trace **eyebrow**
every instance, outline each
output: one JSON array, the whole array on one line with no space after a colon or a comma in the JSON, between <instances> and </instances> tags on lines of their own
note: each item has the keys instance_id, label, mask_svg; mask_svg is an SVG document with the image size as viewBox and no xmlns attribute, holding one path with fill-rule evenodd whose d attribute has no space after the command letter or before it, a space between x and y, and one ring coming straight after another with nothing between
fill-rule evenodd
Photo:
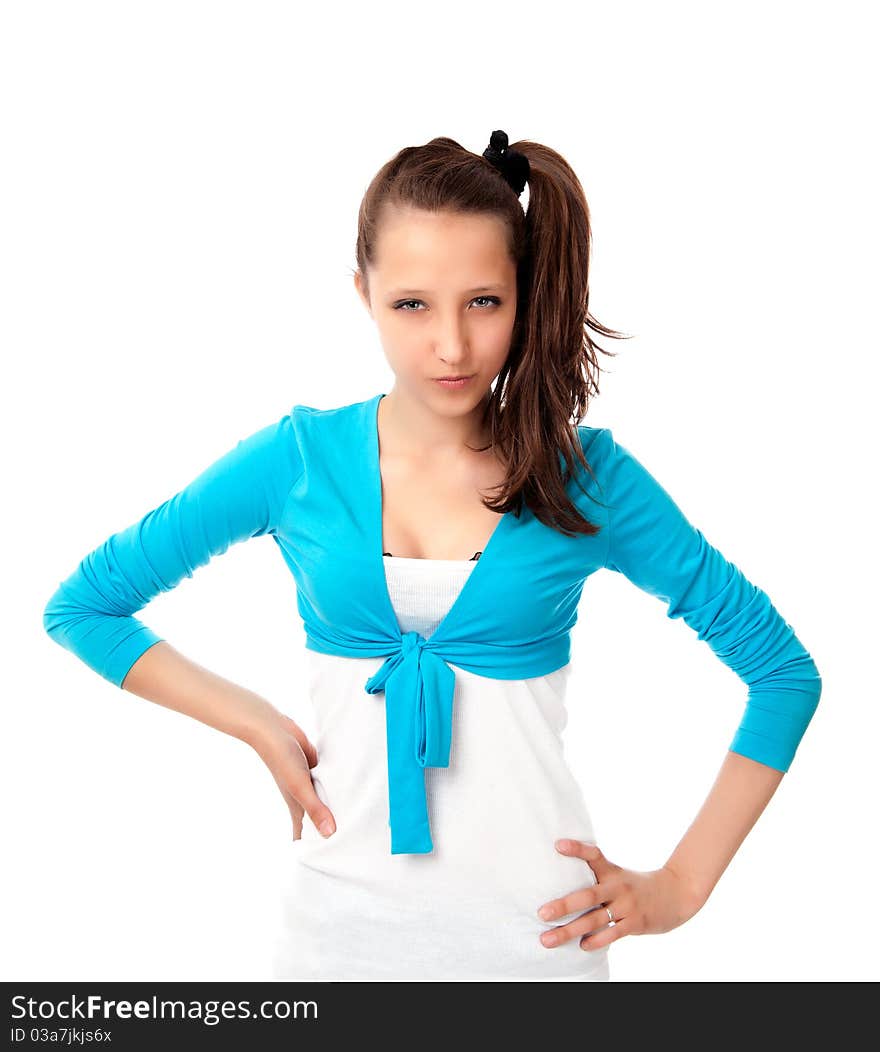
<instances>
[{"instance_id":1,"label":"eyebrow","mask_svg":"<svg viewBox=\"0 0 880 1052\"><path fill-rule=\"evenodd\" d=\"M416 296L429 294L427 290L411 289L396 289L390 291L388 295L395 296ZM486 285L466 290L470 294L505 289L506 285L502 283Z\"/></svg>"}]
</instances>

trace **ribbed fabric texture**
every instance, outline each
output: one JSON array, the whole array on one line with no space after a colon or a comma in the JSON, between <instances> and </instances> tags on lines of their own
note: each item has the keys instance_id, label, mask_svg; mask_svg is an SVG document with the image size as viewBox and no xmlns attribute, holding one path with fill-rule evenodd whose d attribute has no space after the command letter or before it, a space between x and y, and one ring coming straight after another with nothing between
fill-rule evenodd
<instances>
[{"instance_id":1,"label":"ribbed fabric texture","mask_svg":"<svg viewBox=\"0 0 880 1052\"><path fill-rule=\"evenodd\" d=\"M452 606L464 583L476 566L476 561L452 560L433 560L390 556L386 555L384 561L388 591L401 632L417 632L427 639L431 637Z\"/></svg>"}]
</instances>

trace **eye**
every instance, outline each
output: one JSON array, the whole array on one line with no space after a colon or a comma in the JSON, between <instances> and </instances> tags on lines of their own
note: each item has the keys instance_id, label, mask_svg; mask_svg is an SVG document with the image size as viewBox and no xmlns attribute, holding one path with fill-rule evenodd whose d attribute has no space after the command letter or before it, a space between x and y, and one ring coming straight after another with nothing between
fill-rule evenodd
<instances>
[{"instance_id":1,"label":"eye","mask_svg":"<svg viewBox=\"0 0 880 1052\"><path fill-rule=\"evenodd\" d=\"M405 309L408 304L418 304L423 302L422 300L409 300L401 301L393 306L393 310L402 310L405 312L419 312ZM476 302L479 300L487 301L490 305L500 306L501 302L499 298L494 296L480 296L475 298L472 302Z\"/></svg>"}]
</instances>

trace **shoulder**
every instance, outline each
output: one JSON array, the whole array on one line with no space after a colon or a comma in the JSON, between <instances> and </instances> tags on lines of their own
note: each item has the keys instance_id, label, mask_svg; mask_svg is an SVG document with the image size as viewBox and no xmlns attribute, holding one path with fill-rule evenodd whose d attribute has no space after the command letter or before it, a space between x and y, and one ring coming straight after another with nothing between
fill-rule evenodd
<instances>
[{"instance_id":1,"label":"shoulder","mask_svg":"<svg viewBox=\"0 0 880 1052\"><path fill-rule=\"evenodd\" d=\"M607 500L613 509L645 498L656 499L660 488L654 477L629 447L622 443L617 435L609 427L597 428L580 425L578 429L584 454L592 476L603 500Z\"/></svg>"},{"instance_id":2,"label":"shoulder","mask_svg":"<svg viewBox=\"0 0 880 1052\"><path fill-rule=\"evenodd\" d=\"M281 477L294 476L302 472L305 457L309 451L318 448L323 440L331 441L332 437L339 434L339 428L333 425L350 419L353 411L365 403L355 403L341 407L323 408L297 403L285 411L283 415L248 431L233 444L218 466L225 471L237 466L254 473L272 473Z\"/></svg>"},{"instance_id":3,"label":"shoulder","mask_svg":"<svg viewBox=\"0 0 880 1052\"><path fill-rule=\"evenodd\" d=\"M339 406L321 407L299 403L294 405L283 422L283 429L301 461L306 463L311 459L317 459L332 467L340 460L347 462L353 453L363 452L365 446L376 432L376 409L378 395L367 399Z\"/></svg>"},{"instance_id":4,"label":"shoulder","mask_svg":"<svg viewBox=\"0 0 880 1052\"><path fill-rule=\"evenodd\" d=\"M611 429L606 427L595 427L584 425L578 425L578 432L582 449L587 463L594 477L598 480L606 476L609 468L619 454L619 450Z\"/></svg>"},{"instance_id":5,"label":"shoulder","mask_svg":"<svg viewBox=\"0 0 880 1052\"><path fill-rule=\"evenodd\" d=\"M340 406L320 407L304 404L295 404L290 411L289 420L294 429L300 428L312 430L328 430L336 426L362 421L376 404L377 396L368 399Z\"/></svg>"},{"instance_id":6,"label":"shoulder","mask_svg":"<svg viewBox=\"0 0 880 1052\"><path fill-rule=\"evenodd\" d=\"M647 535L648 528L663 526L671 534L685 519L681 507L658 478L651 453L637 455L614 434L610 428L579 428L582 432L582 441L586 459L595 477L600 494L615 522L615 532L621 535L623 522L631 523L635 533L641 530Z\"/></svg>"},{"instance_id":7,"label":"shoulder","mask_svg":"<svg viewBox=\"0 0 880 1052\"><path fill-rule=\"evenodd\" d=\"M583 451L587 456L594 448L600 454L607 451L613 441L612 433L610 428L595 427L584 425L578 425L578 433Z\"/></svg>"},{"instance_id":8,"label":"shoulder","mask_svg":"<svg viewBox=\"0 0 880 1052\"><path fill-rule=\"evenodd\" d=\"M588 463L597 473L602 473L609 478L631 471L635 468L641 468L641 464L630 450L609 427L592 427L579 425L578 429L583 450Z\"/></svg>"}]
</instances>

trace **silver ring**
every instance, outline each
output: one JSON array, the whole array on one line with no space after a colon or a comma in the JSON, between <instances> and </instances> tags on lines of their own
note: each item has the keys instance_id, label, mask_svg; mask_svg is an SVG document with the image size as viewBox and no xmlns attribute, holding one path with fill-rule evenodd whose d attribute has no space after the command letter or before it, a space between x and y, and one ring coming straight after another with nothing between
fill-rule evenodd
<instances>
[{"instance_id":1,"label":"silver ring","mask_svg":"<svg viewBox=\"0 0 880 1052\"><path fill-rule=\"evenodd\" d=\"M611 910L609 906L605 905L604 907L608 915L610 924L616 924L615 920Z\"/></svg>"}]
</instances>

